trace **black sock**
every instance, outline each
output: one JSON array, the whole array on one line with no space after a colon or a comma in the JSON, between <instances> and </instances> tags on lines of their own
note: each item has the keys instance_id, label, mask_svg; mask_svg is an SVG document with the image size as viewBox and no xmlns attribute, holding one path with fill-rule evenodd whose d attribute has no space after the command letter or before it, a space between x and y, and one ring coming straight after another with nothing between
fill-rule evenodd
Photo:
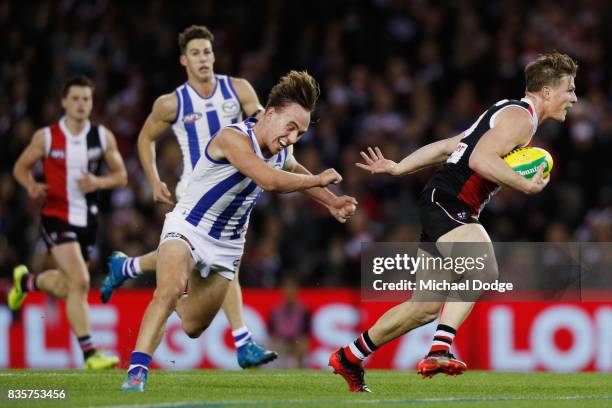
<instances>
[{"instance_id":1,"label":"black sock","mask_svg":"<svg viewBox=\"0 0 612 408\"><path fill-rule=\"evenodd\" d=\"M90 335L84 335L86 336L79 337L78 340L80 346L82 350L84 357L85 360L96 352L96 350L92 343Z\"/></svg>"},{"instance_id":2,"label":"black sock","mask_svg":"<svg viewBox=\"0 0 612 408\"><path fill-rule=\"evenodd\" d=\"M24 293L32 291L37 291L38 289L36 282L36 276L31 274L25 274L21 279L20 283L22 290Z\"/></svg>"}]
</instances>

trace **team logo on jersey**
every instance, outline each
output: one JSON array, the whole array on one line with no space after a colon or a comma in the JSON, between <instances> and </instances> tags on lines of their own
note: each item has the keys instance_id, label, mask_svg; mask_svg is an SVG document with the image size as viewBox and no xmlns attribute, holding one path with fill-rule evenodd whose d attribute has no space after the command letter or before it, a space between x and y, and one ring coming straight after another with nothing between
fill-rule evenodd
<instances>
[{"instance_id":1,"label":"team logo on jersey","mask_svg":"<svg viewBox=\"0 0 612 408\"><path fill-rule=\"evenodd\" d=\"M49 154L49 157L53 159L65 159L65 151L63 150L57 149L53 149L55 150L51 150Z\"/></svg>"},{"instance_id":2,"label":"team logo on jersey","mask_svg":"<svg viewBox=\"0 0 612 408\"><path fill-rule=\"evenodd\" d=\"M462 221L466 221L469 217L469 213L467 211L463 211L456 214L457 218Z\"/></svg>"},{"instance_id":3,"label":"team logo on jersey","mask_svg":"<svg viewBox=\"0 0 612 408\"><path fill-rule=\"evenodd\" d=\"M223 103L222 108L223 112L229 114L235 114L239 112L240 108L239 104L235 101L231 100Z\"/></svg>"},{"instance_id":4,"label":"team logo on jersey","mask_svg":"<svg viewBox=\"0 0 612 408\"><path fill-rule=\"evenodd\" d=\"M198 112L194 112L184 116L182 120L185 123L193 123L200 119L203 116L202 113Z\"/></svg>"}]
</instances>

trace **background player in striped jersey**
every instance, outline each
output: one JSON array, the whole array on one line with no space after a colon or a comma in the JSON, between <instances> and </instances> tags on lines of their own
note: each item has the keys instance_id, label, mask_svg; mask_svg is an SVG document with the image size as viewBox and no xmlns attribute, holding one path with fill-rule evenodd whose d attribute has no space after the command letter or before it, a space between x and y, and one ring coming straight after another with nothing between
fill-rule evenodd
<instances>
[{"instance_id":1,"label":"background player in striped jersey","mask_svg":"<svg viewBox=\"0 0 612 408\"><path fill-rule=\"evenodd\" d=\"M187 28L179 35L180 63L185 67L188 80L171 93L160 96L154 103L152 111L143 126L138 139L138 151L144 170L153 189L154 201L173 205L172 196L166 184L160 179L155 162L155 141L171 128L177 138L183 156L183 171L176 189L177 201L185 193L189 179L210 138L224 126L242 121L243 114L254 116L263 109L253 88L246 80L215 74L213 70L215 59L212 43L214 39L213 35L206 27L193 25ZM244 323L241 290L238 279L234 279L223 307L231 327L239 365L244 368L261 365L275 359L277 354L262 347L253 341L252 335ZM127 257L121 252L114 252L109 262L109 271L101 289L102 301L108 302L114 290L127 279L137 277L144 272L156 272L157 251L138 257Z\"/></svg>"},{"instance_id":2,"label":"background player in striped jersey","mask_svg":"<svg viewBox=\"0 0 612 408\"><path fill-rule=\"evenodd\" d=\"M439 251L443 256L450 256L448 243L483 243L471 246L488 252L486 270L493 275L497 275L497 266L490 238L478 219L479 213L500 186L506 186L527 194L539 193L547 184L550 178L542 178L544 163L532 179L527 179L515 173L501 158L516 148L529 144L539 124L548 119L564 122L568 110L576 101L574 80L578 66L569 56L555 52L540 56L525 67L526 95L522 100L501 100L485 111L471 127L460 135L424 146L397 163L385 158L377 147L361 153L365 162L356 165L372 173L383 173L399 176L411 173L435 165L442 165L425 187L418 202L422 228L421 249L428 257ZM351 391L368 391L361 362L379 347L418 327L434 320L441 315L430 352L416 367L423 377L430 377L440 372L455 375L463 373L468 366L455 358L450 351L456 331L472 310L473 302L414 301L414 299L396 306L388 311L368 330L363 333L353 342L333 353L330 358L330 365L345 378ZM463 299L462 295L450 293L448 299Z\"/></svg>"},{"instance_id":3,"label":"background player in striped jersey","mask_svg":"<svg viewBox=\"0 0 612 408\"><path fill-rule=\"evenodd\" d=\"M297 162L290 149L307 130L319 93L319 86L308 73L292 71L273 87L264 113L260 121L250 118L239 124L226 126L209 142L191 177L188 190L173 210L167 214L160 241L157 269L157 285L153 298L145 312L123 390L143 392L152 355L158 346L168 317L175 309L181 318L184 331L192 338L197 338L208 326L221 306L237 270L243 251L250 213L262 191L283 192L301 191L325 205L338 221L344 222L355 212L356 199L346 196L338 197L323 187L341 181L340 175L332 168L314 176ZM182 296L186 284L189 289L187 296Z\"/></svg>"},{"instance_id":4,"label":"background player in striped jersey","mask_svg":"<svg viewBox=\"0 0 612 408\"><path fill-rule=\"evenodd\" d=\"M25 188L32 199L46 197L41 216L41 233L57 265L57 269L49 270L37 275L31 275L23 264L14 270L14 286L8 296L9 307L14 310L20 308L28 291L40 290L65 301L67 317L83 351L86 368L113 368L118 362L117 357L108 357L96 351L90 338L87 296L90 282L87 262L96 238L97 191L126 185L127 175L112 132L102 126L88 121L92 108L93 83L85 77L79 76L66 82L62 91L62 106L66 114L55 124L36 131L31 142L18 159L14 167L15 178ZM32 174L32 168L42 160L46 184L36 181ZM99 175L100 163L103 159L110 172L103 176Z\"/></svg>"}]
</instances>

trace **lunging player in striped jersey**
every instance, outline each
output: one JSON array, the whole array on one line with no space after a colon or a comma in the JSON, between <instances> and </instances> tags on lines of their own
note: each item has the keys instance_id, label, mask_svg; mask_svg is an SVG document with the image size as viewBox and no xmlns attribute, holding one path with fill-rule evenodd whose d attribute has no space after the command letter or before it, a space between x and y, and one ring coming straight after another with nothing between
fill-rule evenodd
<instances>
[{"instance_id":1,"label":"lunging player in striped jersey","mask_svg":"<svg viewBox=\"0 0 612 408\"><path fill-rule=\"evenodd\" d=\"M338 221L345 222L356 210L356 199L346 196L339 197L323 187L341 181L340 175L332 168L314 176L295 160L291 148L307 130L319 93L319 86L308 73L292 71L273 87L264 113L259 121L250 118L239 124L226 126L205 145L204 152L192 174L187 191L171 213L167 214L160 240L157 268L157 288L143 318L127 377L121 389L128 391L144 391L151 357L159 344L168 317L175 309L181 318L184 331L192 338L197 338L208 326L220 308L233 281L243 252L249 217L258 197L262 191L283 192L301 191L325 205ZM189 288L187 296L182 296L186 284Z\"/></svg>"},{"instance_id":2,"label":"lunging player in striped jersey","mask_svg":"<svg viewBox=\"0 0 612 408\"><path fill-rule=\"evenodd\" d=\"M215 58L212 45L214 36L206 27L193 25L187 28L179 35L180 63L185 67L188 80L174 91L158 98L139 135L138 144L139 155L148 179L153 189L154 201L173 205L172 196L164 182L160 179L155 162L155 141L171 128L177 138L183 157L183 171L176 189L176 200L180 199L185 193L189 179L209 140L222 127L242 121L243 115L254 116L263 109L254 90L246 80L215 74L213 68ZM244 368L261 365L275 359L277 354L262 347L253 341L252 335L244 323L241 291L238 279L234 279L223 307L231 327L239 365ZM156 272L157 251L138 257L128 257L120 252L114 252L109 261L109 271L101 289L102 302L108 302L114 290L123 284L125 280L138 277L142 272Z\"/></svg>"},{"instance_id":3,"label":"lunging player in striped jersey","mask_svg":"<svg viewBox=\"0 0 612 408\"><path fill-rule=\"evenodd\" d=\"M41 230L43 238L57 265L57 269L49 270L37 275L30 274L24 264L14 269L14 285L8 296L9 307L13 310L20 308L28 291L40 290L65 301L68 319L83 351L85 367L96 369L114 367L118 362L117 357L109 357L97 352L90 338L87 296L89 289L89 273L87 267L90 252L95 244L97 205L97 191L126 185L127 175L112 132L104 127L89 121L92 105L93 84L88 78L80 76L67 81L62 90L62 105L66 114L55 124L38 130L14 166L14 174L18 182L25 188L32 199L45 197L41 218ZM32 169L40 160L43 164L45 183L36 182L32 174ZM99 175L101 160L106 162L110 173L103 176Z\"/></svg>"}]
</instances>

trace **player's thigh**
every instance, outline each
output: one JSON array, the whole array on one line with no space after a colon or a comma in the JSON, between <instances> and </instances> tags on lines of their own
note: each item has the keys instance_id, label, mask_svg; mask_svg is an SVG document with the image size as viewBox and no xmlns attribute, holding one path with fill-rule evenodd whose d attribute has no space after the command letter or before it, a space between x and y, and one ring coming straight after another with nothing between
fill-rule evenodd
<instances>
[{"instance_id":1,"label":"player's thigh","mask_svg":"<svg viewBox=\"0 0 612 408\"><path fill-rule=\"evenodd\" d=\"M195 267L195 262L191 254L190 249L184 241L177 239L164 241L158 249L156 275L156 285L158 289L171 288L177 290L184 290L187 285L190 272Z\"/></svg>"},{"instance_id":2,"label":"player's thigh","mask_svg":"<svg viewBox=\"0 0 612 408\"><path fill-rule=\"evenodd\" d=\"M232 281L212 271L207 277L203 278L198 270L194 270L190 275L188 287L188 294L186 306L183 318L186 320L200 322L204 325L208 325L211 320L217 313L222 305Z\"/></svg>"},{"instance_id":3,"label":"player's thigh","mask_svg":"<svg viewBox=\"0 0 612 408\"><path fill-rule=\"evenodd\" d=\"M76 241L71 242L67 242L55 245L51 248L51 253L58 267L68 280L68 285L77 284L89 284L89 274L86 262L82 254L81 245Z\"/></svg>"},{"instance_id":4,"label":"player's thigh","mask_svg":"<svg viewBox=\"0 0 612 408\"><path fill-rule=\"evenodd\" d=\"M494 281L498 276L498 266L492 242L488 234L482 225L477 223L471 223L456 228L441 236L436 243L437 249L443 256L452 258L465 264L466 260L471 260L470 268L462 267L458 267L459 263L456 262L455 271L464 278L471 280ZM472 301L478 298L480 292L468 291L460 296L451 296L459 300L468 300Z\"/></svg>"}]
</instances>

